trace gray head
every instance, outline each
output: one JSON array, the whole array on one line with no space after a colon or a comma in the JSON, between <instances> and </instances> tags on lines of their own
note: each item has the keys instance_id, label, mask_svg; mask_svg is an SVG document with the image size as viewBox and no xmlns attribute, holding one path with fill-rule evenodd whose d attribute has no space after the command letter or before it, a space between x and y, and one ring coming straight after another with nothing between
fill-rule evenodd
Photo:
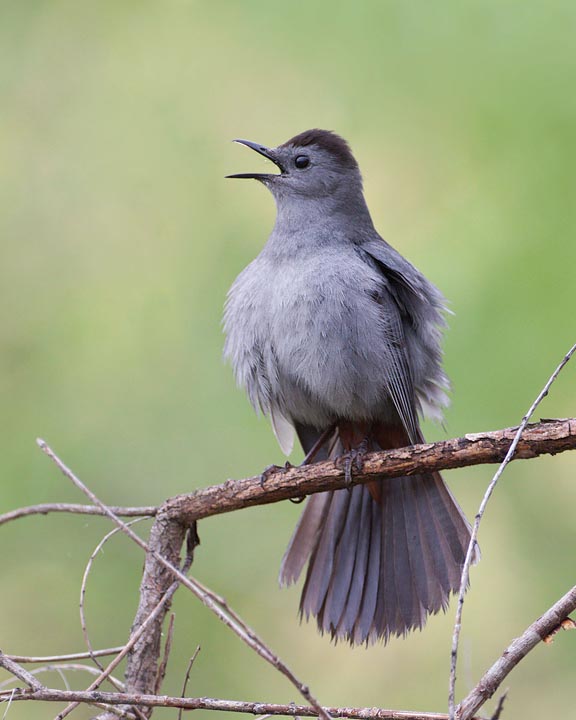
<instances>
[{"instance_id":1,"label":"gray head","mask_svg":"<svg viewBox=\"0 0 576 720\"><path fill-rule=\"evenodd\" d=\"M362 196L362 178L356 161L347 142L340 136L330 131L317 129L312 129L299 134L276 148L271 148L246 140L235 141L254 150L270 160L278 167L280 173L244 173L226 176L232 178L256 179L268 187L279 205L291 199L318 201L322 202L327 198L340 199Z\"/></svg>"}]
</instances>

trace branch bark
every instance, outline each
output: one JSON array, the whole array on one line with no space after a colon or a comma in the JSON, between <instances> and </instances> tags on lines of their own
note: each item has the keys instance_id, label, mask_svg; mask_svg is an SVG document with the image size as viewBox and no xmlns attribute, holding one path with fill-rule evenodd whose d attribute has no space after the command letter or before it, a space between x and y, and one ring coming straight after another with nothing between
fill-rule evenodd
<instances>
[{"instance_id":1,"label":"branch bark","mask_svg":"<svg viewBox=\"0 0 576 720\"><path fill-rule=\"evenodd\" d=\"M160 654L162 629L164 618L170 607L170 602L167 602L147 633L142 636L129 654L125 678L127 691L137 693L147 692L156 687ZM164 565L160 564L153 554L147 553L144 572L141 584L139 606L133 624L131 633L135 632L151 613L174 582L174 576ZM155 548L167 561L176 566L180 564L179 554L188 530L185 526L175 521L167 521L159 516L153 525L148 542L149 546ZM193 549L198 542L195 528L190 530L192 539L189 543L189 550L186 565L191 565Z\"/></svg>"},{"instance_id":2,"label":"branch bark","mask_svg":"<svg viewBox=\"0 0 576 720\"><path fill-rule=\"evenodd\" d=\"M323 491L339 489L346 486L343 472L330 461L302 467L281 468L269 474L263 486L259 476L224 483L170 498L162 505L161 512L165 518L187 524L203 518L252 506L271 503ZM424 472L502 462L519 428L512 427L497 431L469 434L462 437L434 443L416 445L367 455L362 472L353 476L353 484L365 483L376 478L407 476ZM527 425L517 447L514 459L529 459L544 454L555 454L576 448L576 418L557 420L543 420L538 423Z\"/></svg>"}]
</instances>

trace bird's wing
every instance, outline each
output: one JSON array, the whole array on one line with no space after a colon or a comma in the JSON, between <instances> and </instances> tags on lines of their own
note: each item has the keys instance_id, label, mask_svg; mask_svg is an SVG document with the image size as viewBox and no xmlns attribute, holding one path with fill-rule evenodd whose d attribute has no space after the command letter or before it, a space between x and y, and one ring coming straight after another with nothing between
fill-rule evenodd
<instances>
[{"instance_id":1,"label":"bird's wing","mask_svg":"<svg viewBox=\"0 0 576 720\"><path fill-rule=\"evenodd\" d=\"M413 374L407 351L405 335L405 323L417 323L420 305L428 306L429 301L426 295L426 287L422 285L423 276L407 261L382 240L375 240L363 244L362 249L375 261L385 280L379 300L385 318L389 345L388 390L398 413L412 443L418 443L421 437L417 418L416 397Z\"/></svg>"}]
</instances>

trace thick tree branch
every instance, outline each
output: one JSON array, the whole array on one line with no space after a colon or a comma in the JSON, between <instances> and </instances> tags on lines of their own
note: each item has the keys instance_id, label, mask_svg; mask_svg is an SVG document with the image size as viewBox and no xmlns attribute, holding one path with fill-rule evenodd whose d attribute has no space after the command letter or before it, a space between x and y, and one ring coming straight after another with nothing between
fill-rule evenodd
<instances>
[{"instance_id":1,"label":"thick tree branch","mask_svg":"<svg viewBox=\"0 0 576 720\"><path fill-rule=\"evenodd\" d=\"M329 461L304 467L282 468L268 475L263 487L259 476L224 483L168 499L162 507L163 517L187 524L205 517L310 494L345 487L343 471ZM365 457L363 471L353 477L353 484L365 483L376 478L407 476L423 472L502 462L517 432L517 426L503 430L465 435L459 438L370 454ZM544 454L555 454L576 448L576 418L557 420L544 420L526 427L516 449L514 459L529 459Z\"/></svg>"},{"instance_id":2,"label":"thick tree branch","mask_svg":"<svg viewBox=\"0 0 576 720\"><path fill-rule=\"evenodd\" d=\"M329 461L304 467L281 468L276 472L269 474L263 488L259 476L222 483L168 499L162 507L165 518L187 524L195 520L252 506L271 503L312 493L345 487L344 474ZM504 458L519 428L511 427L502 430L468 434L459 438L370 454L366 456L363 472L353 477L354 484L368 482L375 477L393 477L427 471L452 469L480 464L500 463ZM576 418L543 421L526 426L513 459L529 459L545 454L553 454L576 449ZM54 512L106 516L107 512L98 506L61 503L48 503L13 510L0 516L0 525L27 516ZM111 512L120 517L156 516L160 508L154 506L134 507L109 507Z\"/></svg>"}]
</instances>

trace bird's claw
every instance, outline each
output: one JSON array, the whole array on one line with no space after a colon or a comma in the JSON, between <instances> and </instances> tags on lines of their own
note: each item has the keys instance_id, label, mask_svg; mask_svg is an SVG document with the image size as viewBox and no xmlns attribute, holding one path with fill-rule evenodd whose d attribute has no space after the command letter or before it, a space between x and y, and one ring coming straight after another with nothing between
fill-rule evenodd
<instances>
[{"instance_id":1,"label":"bird's claw","mask_svg":"<svg viewBox=\"0 0 576 720\"><path fill-rule=\"evenodd\" d=\"M282 466L272 464L266 467L262 472L259 477L260 481L260 486L264 488L264 485L271 475L278 471L284 473L293 468L294 466L288 461Z\"/></svg>"},{"instance_id":2,"label":"bird's claw","mask_svg":"<svg viewBox=\"0 0 576 720\"><path fill-rule=\"evenodd\" d=\"M334 460L336 468L343 469L345 478L345 483L348 488L352 487L353 470L359 473L362 472L364 464L364 458L368 450L368 443L365 439L357 448L353 448Z\"/></svg>"}]
</instances>

